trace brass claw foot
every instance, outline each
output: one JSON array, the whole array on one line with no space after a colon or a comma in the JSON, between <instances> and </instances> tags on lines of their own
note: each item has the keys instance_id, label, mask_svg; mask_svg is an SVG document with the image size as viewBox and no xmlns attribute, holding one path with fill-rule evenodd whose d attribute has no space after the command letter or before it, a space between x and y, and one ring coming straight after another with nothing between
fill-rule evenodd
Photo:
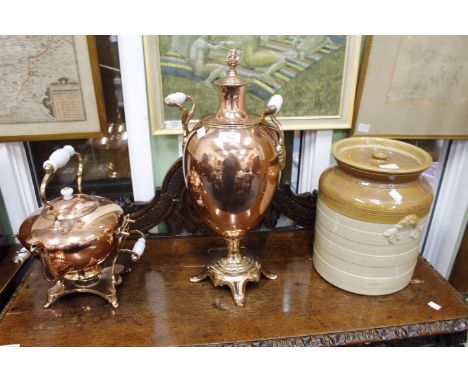
<instances>
[{"instance_id":1,"label":"brass claw foot","mask_svg":"<svg viewBox=\"0 0 468 382\"><path fill-rule=\"evenodd\" d=\"M193 282L198 282L203 280L209 276L210 276L210 273L207 267L205 267L205 269L197 275L193 276L190 277L190 281Z\"/></svg>"},{"instance_id":2,"label":"brass claw foot","mask_svg":"<svg viewBox=\"0 0 468 382\"><path fill-rule=\"evenodd\" d=\"M231 283L229 285L234 301L237 306L242 307L245 305L245 293L246 285L249 280L244 279L244 280Z\"/></svg>"},{"instance_id":3,"label":"brass claw foot","mask_svg":"<svg viewBox=\"0 0 468 382\"><path fill-rule=\"evenodd\" d=\"M214 258L204 270L197 275L190 277L190 282L198 282L203 280L209 276L214 286L229 286L236 306L243 307L246 301L245 294L246 286L249 281L258 282L261 275L268 279L273 280L277 278L277 274L269 272L261 268L261 263L255 256L243 255L239 252L238 239L228 240L228 252L227 256Z\"/></svg>"},{"instance_id":4,"label":"brass claw foot","mask_svg":"<svg viewBox=\"0 0 468 382\"><path fill-rule=\"evenodd\" d=\"M262 268L261 267L260 271L263 276L268 279L273 280L277 279L278 275L276 273L272 273Z\"/></svg>"}]
</instances>

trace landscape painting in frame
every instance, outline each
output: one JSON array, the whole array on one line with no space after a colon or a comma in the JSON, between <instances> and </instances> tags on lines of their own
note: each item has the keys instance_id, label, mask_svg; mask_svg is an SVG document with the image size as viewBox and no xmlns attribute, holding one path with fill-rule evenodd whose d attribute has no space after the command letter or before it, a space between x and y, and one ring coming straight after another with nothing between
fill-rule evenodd
<instances>
[{"instance_id":1,"label":"landscape painting in frame","mask_svg":"<svg viewBox=\"0 0 468 382\"><path fill-rule=\"evenodd\" d=\"M247 105L251 113L260 114L266 106L270 97L276 94L282 95L284 99L283 107L280 114L281 119L304 124L305 120L321 120L347 118L343 113L345 79L351 73L353 78L347 80L352 89L355 84L356 67L347 68L347 62L356 49L356 38L351 42L353 52L349 52L349 37L334 35L289 35L285 36L273 35L264 36L216 35L175 35L171 36L158 36L156 44L152 45L157 52L160 79L157 84L161 99L168 94L180 91L190 95L198 105L194 119L216 111L218 104L218 95L214 81L227 75L226 57L230 49L237 49L240 56L238 75L248 79L251 83L248 89ZM163 122L179 121L180 115L177 109L162 107ZM345 123L328 128L350 128ZM352 66L356 60L351 60Z\"/></svg>"}]
</instances>

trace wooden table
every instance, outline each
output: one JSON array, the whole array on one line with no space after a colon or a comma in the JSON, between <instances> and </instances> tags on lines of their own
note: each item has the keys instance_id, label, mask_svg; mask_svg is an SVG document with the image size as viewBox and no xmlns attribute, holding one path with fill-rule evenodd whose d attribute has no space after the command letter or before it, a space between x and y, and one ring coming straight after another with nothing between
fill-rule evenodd
<instances>
[{"instance_id":1,"label":"wooden table","mask_svg":"<svg viewBox=\"0 0 468 382\"><path fill-rule=\"evenodd\" d=\"M16 251L19 247L12 245L5 246L0 246L0 311L8 301L9 297L16 287L18 282L18 277L23 268L23 265L14 263L12 259L16 255Z\"/></svg>"},{"instance_id":2,"label":"wooden table","mask_svg":"<svg viewBox=\"0 0 468 382\"><path fill-rule=\"evenodd\" d=\"M402 291L391 295L374 297L362 296L343 291L327 283L315 272L310 257L312 253L313 230L306 229L294 231L264 232L250 234L243 244L260 258L266 267L279 275L277 280L262 279L259 284L249 284L245 308L236 308L227 287L214 288L209 280L194 284L188 281L189 276L197 273L223 243L219 238L213 236L182 238L161 238L149 241L148 250L119 288L120 307L116 309L98 297L91 295L67 295L46 310L42 308L49 285L43 278L37 261L0 316L0 344L19 344L23 346L130 346L214 345L291 346L384 344L410 344L434 342L440 345L459 344L465 341L468 328L468 307L452 287L423 259L419 259L413 282ZM426 304L432 301L443 307L438 312Z\"/></svg>"}]
</instances>

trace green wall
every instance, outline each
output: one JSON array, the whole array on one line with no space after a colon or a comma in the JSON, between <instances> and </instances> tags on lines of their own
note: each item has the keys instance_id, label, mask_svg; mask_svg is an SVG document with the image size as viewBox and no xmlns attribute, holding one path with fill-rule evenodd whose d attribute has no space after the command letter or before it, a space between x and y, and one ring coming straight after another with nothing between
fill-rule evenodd
<instances>
[{"instance_id":1,"label":"green wall","mask_svg":"<svg viewBox=\"0 0 468 382\"><path fill-rule=\"evenodd\" d=\"M152 143L151 141L152 149L153 168L155 187L160 187L162 184L165 176L167 172L172 165L179 157L178 146L178 136L172 135L158 135L152 137Z\"/></svg>"}]
</instances>

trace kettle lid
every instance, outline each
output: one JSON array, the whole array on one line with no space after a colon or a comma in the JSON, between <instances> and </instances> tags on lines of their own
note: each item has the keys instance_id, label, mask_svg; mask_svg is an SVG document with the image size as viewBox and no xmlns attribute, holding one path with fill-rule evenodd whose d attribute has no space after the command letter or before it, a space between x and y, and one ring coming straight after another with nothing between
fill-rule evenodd
<instances>
[{"instance_id":1,"label":"kettle lid","mask_svg":"<svg viewBox=\"0 0 468 382\"><path fill-rule=\"evenodd\" d=\"M87 215L96 210L100 206L96 197L84 194L73 194L73 189L69 187L66 187L61 190L62 197L59 197L53 200L42 210L41 215L48 220L58 220L60 221L77 219Z\"/></svg>"}]
</instances>

